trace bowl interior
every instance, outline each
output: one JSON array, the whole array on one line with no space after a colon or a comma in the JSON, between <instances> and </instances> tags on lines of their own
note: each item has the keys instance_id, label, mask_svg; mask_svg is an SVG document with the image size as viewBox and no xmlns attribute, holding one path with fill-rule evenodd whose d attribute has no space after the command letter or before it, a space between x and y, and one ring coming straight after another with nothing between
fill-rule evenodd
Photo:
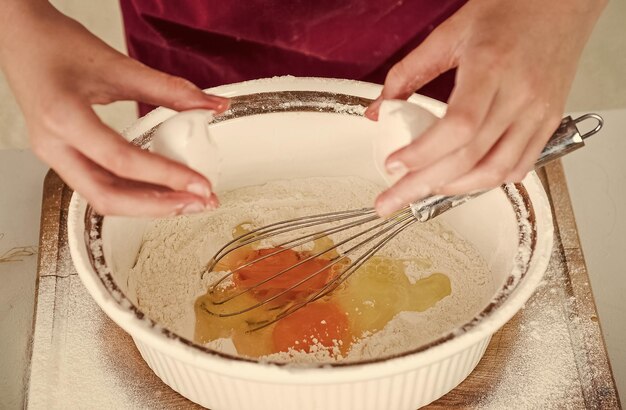
<instances>
[{"instance_id":1,"label":"bowl interior","mask_svg":"<svg viewBox=\"0 0 626 410\"><path fill-rule=\"evenodd\" d=\"M384 187L384 181L378 173L372 159L372 140L380 133L377 124L362 117L362 113L369 100L357 97L320 92L308 93L279 92L270 95L254 94L235 98L231 110L211 124L211 131L219 147L223 159L220 179L215 185L217 193L249 185L257 185L271 180L325 176L360 176ZM520 258L520 214L532 214L532 206L529 201L514 201L511 197L524 196L524 186L512 185L505 189L495 190L441 216L442 220L450 226L462 237L471 242L487 262L493 278L494 288L486 292L480 305L485 309L476 312L476 317L486 314L514 285L513 273ZM101 231L96 234L102 239L103 258L113 279L113 286L133 305L137 305L136 288L128 273L137 260L144 233L151 220L113 217L102 218ZM148 146L153 127L136 138L136 143ZM192 334L180 334L175 336L192 341ZM442 115L442 110L433 109L436 115ZM419 100L426 108L433 108ZM520 206L529 208L520 211Z\"/></svg>"}]
</instances>

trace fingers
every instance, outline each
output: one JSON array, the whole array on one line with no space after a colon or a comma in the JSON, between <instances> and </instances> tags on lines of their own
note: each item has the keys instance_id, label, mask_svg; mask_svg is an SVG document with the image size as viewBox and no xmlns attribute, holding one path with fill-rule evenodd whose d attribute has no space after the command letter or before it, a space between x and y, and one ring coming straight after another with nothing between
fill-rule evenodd
<instances>
[{"instance_id":1,"label":"fingers","mask_svg":"<svg viewBox=\"0 0 626 410\"><path fill-rule=\"evenodd\" d=\"M535 163L541 154L545 146L560 124L561 116L557 114L553 114L539 129L523 150L522 155L505 180L517 182L523 180L527 173L535 168Z\"/></svg>"},{"instance_id":2,"label":"fingers","mask_svg":"<svg viewBox=\"0 0 626 410\"><path fill-rule=\"evenodd\" d=\"M366 118L377 120L379 107L384 99L406 99L418 89L442 73L455 66L455 62L452 46L453 42L446 39L451 34L439 28L429 35L424 42L392 67L386 77L382 93L368 108L365 113Z\"/></svg>"},{"instance_id":3,"label":"fingers","mask_svg":"<svg viewBox=\"0 0 626 410\"><path fill-rule=\"evenodd\" d=\"M469 172L438 190L437 194L446 195L453 195L489 189L499 186L504 181L518 181L510 178L512 172L515 168L529 143L527 139L538 131L539 124L528 121L518 121L511 126L504 135L482 160ZM519 181L526 175L525 171Z\"/></svg>"},{"instance_id":4,"label":"fingers","mask_svg":"<svg viewBox=\"0 0 626 410\"><path fill-rule=\"evenodd\" d=\"M424 183L420 174L410 172L403 177L390 188L379 195L375 202L375 209L379 216L386 217L410 203L415 201L419 198L423 198L431 194L432 188Z\"/></svg>"},{"instance_id":5,"label":"fingers","mask_svg":"<svg viewBox=\"0 0 626 410\"><path fill-rule=\"evenodd\" d=\"M205 198L211 197L211 184L203 175L177 162L141 149L128 143L120 136L101 122L91 109L76 104L73 108L74 115L71 122L73 128L65 132L66 141L89 159L119 177L164 186L176 191L186 191Z\"/></svg>"},{"instance_id":6,"label":"fingers","mask_svg":"<svg viewBox=\"0 0 626 410\"><path fill-rule=\"evenodd\" d=\"M205 93L189 81L179 77L172 76L150 68L130 58L126 58L116 69L119 73L115 86L118 92L114 99L129 99L157 106L164 106L179 111L197 108L213 110L219 113L227 110L230 102L227 98L211 95Z\"/></svg>"},{"instance_id":7,"label":"fingers","mask_svg":"<svg viewBox=\"0 0 626 410\"><path fill-rule=\"evenodd\" d=\"M548 140L558 125L558 121L554 119L545 123L522 120L513 123L506 132L480 160L476 165L467 172L461 158L455 156L460 150L456 153L448 156L426 170L415 172L410 172L395 185L379 196L376 202L376 209L379 214L385 216L390 214L409 203L419 200L430 194L453 195L490 189L498 186L504 181L521 181L528 171L532 170L536 161ZM433 188L428 181L434 181L457 174L457 179L439 188ZM531 113L520 118L533 118L534 108Z\"/></svg>"},{"instance_id":8,"label":"fingers","mask_svg":"<svg viewBox=\"0 0 626 410\"><path fill-rule=\"evenodd\" d=\"M486 120L470 143L444 158L437 164L432 166L436 173L433 177L440 185L434 187L434 193L441 194L468 192L480 189L490 188L501 184L517 162L526 143L536 130L538 126L533 122L519 119L527 117L524 113L530 111L527 107L528 102L526 98L519 97L513 88L502 88L495 100ZM455 191L455 181L469 173L473 175L469 179L472 183L465 182L465 190ZM449 184L454 184L451 189ZM447 185L448 189L442 189Z\"/></svg>"},{"instance_id":9,"label":"fingers","mask_svg":"<svg viewBox=\"0 0 626 410\"><path fill-rule=\"evenodd\" d=\"M416 140L409 146L391 155L388 160L388 168L397 169L395 163L399 162L410 171L409 177L398 182L379 197L376 206L381 213L388 214L409 203L421 199L427 194L440 193L441 188L471 171L492 148L510 125L515 122L520 110L526 103L524 99L515 97L510 89L500 89L492 103L488 104L478 96L482 94L468 86L467 96L460 81L461 98L451 102L449 114L423 136L427 138L425 150L421 139ZM476 119L470 124L466 123L464 127L459 127L455 115L460 112L468 113L466 118L479 118L486 114L479 127ZM453 125L438 127L446 122ZM497 88L498 84L492 82L491 87ZM448 133L442 133L441 128L449 130Z\"/></svg>"},{"instance_id":10,"label":"fingers","mask_svg":"<svg viewBox=\"0 0 626 410\"><path fill-rule=\"evenodd\" d=\"M418 171L428 167L447 155L470 143L484 122L496 96L498 83L494 77L475 72L473 68L468 68L460 66L457 76L457 85L451 97L448 110L444 118L433 125L424 134L407 146L391 154L386 161L386 165L391 173L395 169L404 169L412 171Z\"/></svg>"},{"instance_id":11,"label":"fingers","mask_svg":"<svg viewBox=\"0 0 626 410\"><path fill-rule=\"evenodd\" d=\"M177 192L155 185L124 179L116 176L105 170L71 147L63 145L58 145L50 150L49 154L62 160L53 162L53 167L59 174L72 188L81 193L97 212L108 215L141 216L155 217L196 213L217 207L217 199L214 195L209 198L203 198L187 192Z\"/></svg>"}]
</instances>

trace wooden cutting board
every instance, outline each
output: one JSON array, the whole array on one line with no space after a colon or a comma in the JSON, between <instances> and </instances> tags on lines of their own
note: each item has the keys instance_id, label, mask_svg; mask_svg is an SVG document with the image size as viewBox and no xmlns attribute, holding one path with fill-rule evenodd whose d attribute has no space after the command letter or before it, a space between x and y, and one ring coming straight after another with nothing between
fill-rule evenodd
<instances>
[{"instance_id":1,"label":"wooden cutting board","mask_svg":"<svg viewBox=\"0 0 626 410\"><path fill-rule=\"evenodd\" d=\"M604 343L561 164L557 162L550 165L540 174L552 202L556 231L553 255L543 284L523 309L499 331L494 335L485 355L472 374L455 389L426 408L518 409L617 409L621 408ZM37 302L26 406L30 408L104 408L199 408L160 381L142 360L131 338L104 315L83 287L72 265L67 244L66 219L71 190L51 171L45 181L41 223Z\"/></svg>"}]
</instances>

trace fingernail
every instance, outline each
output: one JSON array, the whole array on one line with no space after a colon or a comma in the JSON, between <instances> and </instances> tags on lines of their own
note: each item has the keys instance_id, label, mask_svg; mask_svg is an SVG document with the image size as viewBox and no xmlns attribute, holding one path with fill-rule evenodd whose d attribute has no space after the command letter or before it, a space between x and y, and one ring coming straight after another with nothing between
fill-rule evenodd
<instances>
[{"instance_id":1,"label":"fingernail","mask_svg":"<svg viewBox=\"0 0 626 410\"><path fill-rule=\"evenodd\" d=\"M220 204L218 199L216 195L214 194L212 194L206 203L207 209L213 210L218 208Z\"/></svg>"},{"instance_id":2,"label":"fingernail","mask_svg":"<svg viewBox=\"0 0 626 410\"><path fill-rule=\"evenodd\" d=\"M193 202L186 205L180 210L180 214L187 215L200 213L206 210L206 206L201 203L197 202Z\"/></svg>"},{"instance_id":3,"label":"fingernail","mask_svg":"<svg viewBox=\"0 0 626 410\"><path fill-rule=\"evenodd\" d=\"M370 119L375 121L378 120L378 110L380 105L382 101L382 96L380 96L370 104L366 110L364 114L366 118Z\"/></svg>"},{"instance_id":4,"label":"fingernail","mask_svg":"<svg viewBox=\"0 0 626 410\"><path fill-rule=\"evenodd\" d=\"M408 169L405 164L400 161L396 160L390 162L386 164L387 171L391 174L405 174L408 170Z\"/></svg>"},{"instance_id":5,"label":"fingernail","mask_svg":"<svg viewBox=\"0 0 626 410\"><path fill-rule=\"evenodd\" d=\"M402 202L399 198L395 197L388 197L382 198L378 197L380 198L376 201L375 208L377 213L382 217L388 217L403 206Z\"/></svg>"},{"instance_id":6,"label":"fingernail","mask_svg":"<svg viewBox=\"0 0 626 410\"><path fill-rule=\"evenodd\" d=\"M209 198L211 195L211 190L205 185L207 184L196 182L188 185L186 190L190 193L200 196L204 198Z\"/></svg>"},{"instance_id":7,"label":"fingernail","mask_svg":"<svg viewBox=\"0 0 626 410\"><path fill-rule=\"evenodd\" d=\"M229 108L230 104L230 100L228 98L212 95L207 95L207 98L211 100L212 102L217 103L216 109L220 112L224 111Z\"/></svg>"},{"instance_id":8,"label":"fingernail","mask_svg":"<svg viewBox=\"0 0 626 410\"><path fill-rule=\"evenodd\" d=\"M230 107L230 102L229 100L225 100L225 101L220 102L217 107L218 111L222 112L226 110Z\"/></svg>"}]
</instances>

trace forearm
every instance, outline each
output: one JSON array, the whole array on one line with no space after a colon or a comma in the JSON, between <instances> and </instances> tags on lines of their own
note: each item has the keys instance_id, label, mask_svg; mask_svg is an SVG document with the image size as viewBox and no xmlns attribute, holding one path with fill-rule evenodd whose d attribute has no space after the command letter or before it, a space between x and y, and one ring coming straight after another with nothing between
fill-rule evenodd
<instances>
[{"instance_id":1,"label":"forearm","mask_svg":"<svg viewBox=\"0 0 626 410\"><path fill-rule=\"evenodd\" d=\"M3 0L0 4L0 57L3 53L2 52L11 47L24 31L30 27L36 19L52 15L56 10L48 1L42 0Z\"/></svg>"},{"instance_id":2,"label":"forearm","mask_svg":"<svg viewBox=\"0 0 626 410\"><path fill-rule=\"evenodd\" d=\"M47 0L3 0L0 4L0 67L9 78L11 75L11 71L27 69L19 64L24 64L20 57L39 47L44 47L57 36L59 29L64 21L73 22L54 8Z\"/></svg>"},{"instance_id":3,"label":"forearm","mask_svg":"<svg viewBox=\"0 0 626 410\"><path fill-rule=\"evenodd\" d=\"M580 22L581 22L580 29L586 39L589 37L598 19L608 4L608 0L559 0L564 10L562 17L573 18Z\"/></svg>"},{"instance_id":4,"label":"forearm","mask_svg":"<svg viewBox=\"0 0 626 410\"><path fill-rule=\"evenodd\" d=\"M608 4L609 0L578 0L577 3L580 11L590 13L594 13L599 16ZM572 0L561 0L567 3Z\"/></svg>"}]
</instances>

